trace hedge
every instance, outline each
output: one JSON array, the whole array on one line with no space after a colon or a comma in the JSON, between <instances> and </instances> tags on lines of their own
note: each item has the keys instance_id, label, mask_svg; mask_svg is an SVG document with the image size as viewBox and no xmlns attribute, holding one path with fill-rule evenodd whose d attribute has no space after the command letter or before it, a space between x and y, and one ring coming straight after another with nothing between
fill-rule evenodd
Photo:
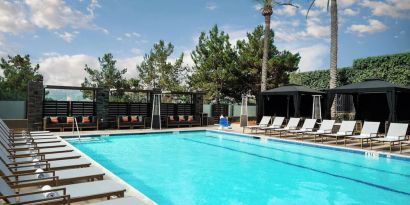
<instances>
[{"instance_id":1,"label":"hedge","mask_svg":"<svg viewBox=\"0 0 410 205\"><path fill-rule=\"evenodd\" d=\"M342 68L338 68L338 74L337 85L339 86L362 81L369 78L379 78L392 83L405 86L410 86L410 52L406 53L402 53L391 55L370 57L358 59L354 59L352 67ZM298 84L313 88L314 89L327 89L329 84L329 70L315 70L317 71L305 72L294 72L290 74L290 83Z\"/></svg>"}]
</instances>

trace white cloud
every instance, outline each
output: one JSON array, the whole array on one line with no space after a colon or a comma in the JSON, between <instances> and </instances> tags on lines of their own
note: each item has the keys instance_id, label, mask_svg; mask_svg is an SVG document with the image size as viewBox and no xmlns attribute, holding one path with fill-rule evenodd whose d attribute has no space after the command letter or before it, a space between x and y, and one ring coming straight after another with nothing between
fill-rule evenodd
<instances>
[{"instance_id":1,"label":"white cloud","mask_svg":"<svg viewBox=\"0 0 410 205\"><path fill-rule=\"evenodd\" d=\"M337 0L337 4L338 8L346 8L351 6L355 3L359 1L357 0ZM328 0L316 0L314 6L318 7L324 11L326 11L328 7ZM330 5L331 1L329 1L329 8L330 10ZM309 2L310 4L310 1Z\"/></svg>"},{"instance_id":2,"label":"white cloud","mask_svg":"<svg viewBox=\"0 0 410 205\"><path fill-rule=\"evenodd\" d=\"M372 33L379 32L383 31L387 29L387 26L385 25L381 22L377 20L371 19L368 20L368 25L361 24L357 24L351 25L348 29L348 31L362 35L366 33Z\"/></svg>"},{"instance_id":3,"label":"white cloud","mask_svg":"<svg viewBox=\"0 0 410 205\"><path fill-rule=\"evenodd\" d=\"M69 43L80 33L77 31L73 31L75 32L65 32L61 33L59 32L55 32L56 35L65 41Z\"/></svg>"},{"instance_id":4,"label":"white cloud","mask_svg":"<svg viewBox=\"0 0 410 205\"><path fill-rule=\"evenodd\" d=\"M223 30L227 32L225 33L228 33L230 41L229 39L229 41L232 45L236 45L236 42L239 40L243 40L247 38L247 32L249 32L249 30L247 29L240 29L238 30L230 29Z\"/></svg>"},{"instance_id":5,"label":"white cloud","mask_svg":"<svg viewBox=\"0 0 410 205\"><path fill-rule=\"evenodd\" d=\"M134 32L131 33L131 34L136 37L139 38L137 37L141 37L141 34Z\"/></svg>"},{"instance_id":6,"label":"white cloud","mask_svg":"<svg viewBox=\"0 0 410 205\"><path fill-rule=\"evenodd\" d=\"M87 10L90 14L90 15L94 17L94 10L97 8L101 8L101 6L98 1L99 0L91 0L91 1L88 7L87 6Z\"/></svg>"},{"instance_id":7,"label":"white cloud","mask_svg":"<svg viewBox=\"0 0 410 205\"><path fill-rule=\"evenodd\" d=\"M410 18L410 1L408 0L394 0L376 1L364 0L361 4L362 6L370 9L373 15L378 16L387 16L395 18Z\"/></svg>"},{"instance_id":8,"label":"white cloud","mask_svg":"<svg viewBox=\"0 0 410 205\"><path fill-rule=\"evenodd\" d=\"M125 75L126 78L136 78L138 74L136 67L136 65L141 63L143 60L143 56L141 55L137 55L134 57L119 59L117 60L117 64L119 69L127 68L127 72Z\"/></svg>"},{"instance_id":9,"label":"white cloud","mask_svg":"<svg viewBox=\"0 0 410 205\"><path fill-rule=\"evenodd\" d=\"M206 6L206 10L207 9L211 11L215 10L216 8L217 10L217 5L213 2L208 2Z\"/></svg>"},{"instance_id":10,"label":"white cloud","mask_svg":"<svg viewBox=\"0 0 410 205\"><path fill-rule=\"evenodd\" d=\"M262 5L259 3L258 3L254 5L254 8L256 11L260 11L262 9Z\"/></svg>"},{"instance_id":11,"label":"white cloud","mask_svg":"<svg viewBox=\"0 0 410 205\"><path fill-rule=\"evenodd\" d=\"M308 19L307 22L306 30L307 34L308 35L316 38L320 38L324 37L329 36L329 32L330 32L329 26L324 26L320 25L317 21Z\"/></svg>"},{"instance_id":12,"label":"white cloud","mask_svg":"<svg viewBox=\"0 0 410 205\"><path fill-rule=\"evenodd\" d=\"M86 9L88 12L82 12L71 7L61 0L30 0L18 1L0 0L0 32L21 33L27 31L36 27L49 29L50 30L55 30L67 27L76 29L79 28L86 28L101 31L106 34L108 34L108 30L97 26L92 22L94 18L94 9L100 7L97 0L92 0Z\"/></svg>"},{"instance_id":13,"label":"white cloud","mask_svg":"<svg viewBox=\"0 0 410 205\"><path fill-rule=\"evenodd\" d=\"M80 86L83 81L86 74L84 70L85 63L91 67L96 68L99 66L97 58L95 57L82 54L74 55L60 55L56 53L52 53L53 55L47 55L43 58L39 60L40 69L39 70L43 75L45 84L54 85Z\"/></svg>"},{"instance_id":14,"label":"white cloud","mask_svg":"<svg viewBox=\"0 0 410 205\"><path fill-rule=\"evenodd\" d=\"M345 8L350 6L357 2L357 0L338 0L339 3L337 4L340 4L342 8Z\"/></svg>"},{"instance_id":15,"label":"white cloud","mask_svg":"<svg viewBox=\"0 0 410 205\"><path fill-rule=\"evenodd\" d=\"M26 14L27 13L22 2L16 1L0 1L0 32L10 32L15 34L24 31L31 29L33 27Z\"/></svg>"},{"instance_id":16,"label":"white cloud","mask_svg":"<svg viewBox=\"0 0 410 205\"><path fill-rule=\"evenodd\" d=\"M329 35L330 29L327 25L322 25L320 19L315 17L309 17L305 22L307 23L301 25L300 21L296 20L282 20L274 19L271 22L271 26L275 32L275 39L280 41L284 41L289 42L297 40L302 40L318 38L323 38L327 39Z\"/></svg>"},{"instance_id":17,"label":"white cloud","mask_svg":"<svg viewBox=\"0 0 410 205\"><path fill-rule=\"evenodd\" d=\"M26 4L30 7L32 14L32 21L36 26L40 27L44 27L48 29L59 29L63 27L69 26L75 28L85 28L90 26L93 16L84 14L83 13L68 6L64 1L50 0L26 0Z\"/></svg>"},{"instance_id":18,"label":"white cloud","mask_svg":"<svg viewBox=\"0 0 410 205\"><path fill-rule=\"evenodd\" d=\"M194 62L191 56L192 50L186 50L182 53L184 53L183 60L183 64L191 68L194 66Z\"/></svg>"},{"instance_id":19,"label":"white cloud","mask_svg":"<svg viewBox=\"0 0 410 205\"><path fill-rule=\"evenodd\" d=\"M324 44L318 43L319 44L309 45L308 46L296 45L288 44L284 46L284 49L291 51L292 53L296 53L299 52L301 59L299 65L300 72L301 71L309 71L316 70L320 68L327 68L328 63L325 63L326 57L329 53L329 48L328 46Z\"/></svg>"},{"instance_id":20,"label":"white cloud","mask_svg":"<svg viewBox=\"0 0 410 205\"><path fill-rule=\"evenodd\" d=\"M42 55L45 56L38 61L40 68L39 72L43 74L45 84L54 85L76 86L80 86L84 79L87 74L84 70L85 64L92 68L97 69L99 68L98 58L96 57L83 54L71 55L62 55L55 52L50 52ZM136 55L138 56L128 58L116 59L118 64L116 64L119 69L127 68L127 72L125 75L126 78L136 77L137 75L136 65L142 62L144 56L140 56Z\"/></svg>"},{"instance_id":21,"label":"white cloud","mask_svg":"<svg viewBox=\"0 0 410 205\"><path fill-rule=\"evenodd\" d=\"M345 8L342 12L342 14L343 14L347 16L355 16L359 14L359 10L355 10L348 8L346 10Z\"/></svg>"},{"instance_id":22,"label":"white cloud","mask_svg":"<svg viewBox=\"0 0 410 205\"><path fill-rule=\"evenodd\" d=\"M120 37L117 37L116 40L120 41L124 40Z\"/></svg>"},{"instance_id":23,"label":"white cloud","mask_svg":"<svg viewBox=\"0 0 410 205\"><path fill-rule=\"evenodd\" d=\"M134 32L127 33L129 32L125 33L124 32L124 36L128 38L133 38L133 37L137 38L141 37L141 34Z\"/></svg>"},{"instance_id":24,"label":"white cloud","mask_svg":"<svg viewBox=\"0 0 410 205\"><path fill-rule=\"evenodd\" d=\"M281 9L277 10L276 9L274 13L280 15L294 16L296 14L297 8L293 6L282 6Z\"/></svg>"}]
</instances>

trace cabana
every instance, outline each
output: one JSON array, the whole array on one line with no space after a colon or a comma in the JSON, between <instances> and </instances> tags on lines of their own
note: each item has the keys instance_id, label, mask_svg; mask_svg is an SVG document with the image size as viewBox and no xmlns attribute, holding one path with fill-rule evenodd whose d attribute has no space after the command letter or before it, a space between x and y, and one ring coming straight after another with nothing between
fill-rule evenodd
<instances>
[{"instance_id":1,"label":"cabana","mask_svg":"<svg viewBox=\"0 0 410 205\"><path fill-rule=\"evenodd\" d=\"M258 108L261 108L258 112L258 119L265 115L270 116L283 116L288 118L292 116L297 117L306 117L310 118L312 114L313 95L322 95L325 93L300 85L290 84L261 92L260 99L258 102Z\"/></svg>"},{"instance_id":2,"label":"cabana","mask_svg":"<svg viewBox=\"0 0 410 205\"><path fill-rule=\"evenodd\" d=\"M344 94L353 96L353 102L356 112L355 119L360 120L373 121L377 121L381 122L385 121L394 122L406 122L410 121L410 88L397 85L378 79L368 79L361 82L347 85L328 90L327 105L327 117L330 117L330 108L336 94Z\"/></svg>"}]
</instances>

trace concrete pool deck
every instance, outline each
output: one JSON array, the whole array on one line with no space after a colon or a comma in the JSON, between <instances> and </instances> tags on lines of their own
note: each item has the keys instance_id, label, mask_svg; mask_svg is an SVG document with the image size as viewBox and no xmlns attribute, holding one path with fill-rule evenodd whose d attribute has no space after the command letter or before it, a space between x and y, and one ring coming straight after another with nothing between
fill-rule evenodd
<instances>
[{"instance_id":1,"label":"concrete pool deck","mask_svg":"<svg viewBox=\"0 0 410 205\"><path fill-rule=\"evenodd\" d=\"M399 146L395 146L395 149L391 152L389 152L389 144L379 144L374 145L372 150L367 146L360 148L360 143L357 141L350 141L345 147L343 143L335 144L335 139L330 139L326 140L322 143L318 142L313 142L313 138L306 138L302 141L291 137L280 138L276 136L266 136L263 132L255 133L249 133L249 129L244 135L251 136L256 136L265 139L270 139L281 140L291 142L303 143L313 145L328 147L342 148L343 149L363 152L364 151L376 152L388 157L393 156L403 157L410 160L410 146L406 146L402 153L398 150ZM140 133L180 131L209 130L218 130L219 126L215 126L184 128L174 128L158 130L144 129L132 129L110 130L82 131L80 131L80 135L85 137L88 135L103 135ZM79 152L85 158L92 162L92 165L101 169L106 173L105 179L111 179L116 181L126 187L127 191L125 192L125 196L134 197L140 200L142 204L157 204L139 191L109 171L82 152L68 143L70 147ZM231 129L222 130L230 133L243 134L243 129L237 124L233 124ZM54 132L54 134L63 138L77 136L78 132ZM85 204L102 200L93 200L79 203L74 204Z\"/></svg>"}]
</instances>

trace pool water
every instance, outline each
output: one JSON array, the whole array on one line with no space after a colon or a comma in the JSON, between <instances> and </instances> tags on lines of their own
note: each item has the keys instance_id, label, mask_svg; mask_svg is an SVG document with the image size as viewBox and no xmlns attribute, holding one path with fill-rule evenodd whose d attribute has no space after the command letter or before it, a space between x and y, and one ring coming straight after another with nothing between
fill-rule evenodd
<instances>
[{"instance_id":1,"label":"pool water","mask_svg":"<svg viewBox=\"0 0 410 205\"><path fill-rule=\"evenodd\" d=\"M362 153L355 153L274 141L260 140L242 136L210 131L141 134L98 137L91 140L68 140L76 147L134 187L139 190L159 204L304 204L410 204L410 161L381 157L367 157Z\"/></svg>"}]
</instances>

